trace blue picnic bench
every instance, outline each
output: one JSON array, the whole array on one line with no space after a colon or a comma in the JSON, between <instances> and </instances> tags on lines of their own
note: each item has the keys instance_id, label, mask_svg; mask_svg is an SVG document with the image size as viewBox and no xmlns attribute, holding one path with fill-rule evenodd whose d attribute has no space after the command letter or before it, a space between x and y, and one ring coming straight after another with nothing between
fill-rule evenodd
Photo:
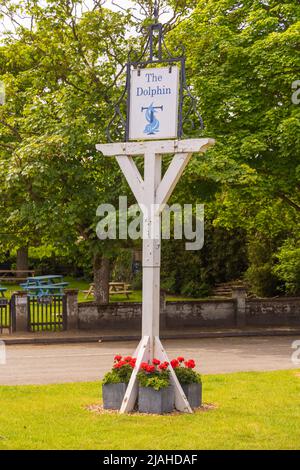
<instances>
[{"instance_id":1,"label":"blue picnic bench","mask_svg":"<svg viewBox=\"0 0 300 470\"><path fill-rule=\"evenodd\" d=\"M0 286L0 293L2 297L5 297L5 293L7 290L7 288L3 287Z\"/></svg>"},{"instance_id":2,"label":"blue picnic bench","mask_svg":"<svg viewBox=\"0 0 300 470\"><path fill-rule=\"evenodd\" d=\"M56 296L63 296L63 289L70 283L62 281L63 277L62 275L44 275L40 276L28 277L25 283L21 283L20 285L23 289L27 291L30 297L39 297L37 298Z\"/></svg>"}]
</instances>

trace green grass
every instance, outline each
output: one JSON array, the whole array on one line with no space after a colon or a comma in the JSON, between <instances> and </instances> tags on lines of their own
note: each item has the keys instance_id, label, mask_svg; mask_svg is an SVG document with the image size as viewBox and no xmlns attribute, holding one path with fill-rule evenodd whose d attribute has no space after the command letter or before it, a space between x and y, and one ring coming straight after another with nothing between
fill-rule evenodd
<instances>
[{"instance_id":1,"label":"green grass","mask_svg":"<svg viewBox=\"0 0 300 470\"><path fill-rule=\"evenodd\" d=\"M68 289L69 288L79 289L78 300L79 302L92 301L94 297L90 296L87 300L85 297L87 295L83 293L84 290L88 290L90 283L86 281L76 279L69 277L65 277L64 280L69 283ZM110 297L110 302L142 302L142 290L134 290L130 296L129 300L125 295L114 295ZM13 292L23 290L18 284L14 284L2 282L1 281L0 285L7 288L5 295L8 298L10 298ZM182 296L178 296L168 295L166 299L170 301L183 300L191 300L191 298Z\"/></svg>"},{"instance_id":2,"label":"green grass","mask_svg":"<svg viewBox=\"0 0 300 470\"><path fill-rule=\"evenodd\" d=\"M217 404L216 409L191 415L147 416L108 414L97 415L86 410L86 405L100 403L100 382L37 386L0 386L0 449L175 449L300 449L300 374L295 371L277 371L275 372L244 373L204 376L204 402Z\"/></svg>"}]
</instances>

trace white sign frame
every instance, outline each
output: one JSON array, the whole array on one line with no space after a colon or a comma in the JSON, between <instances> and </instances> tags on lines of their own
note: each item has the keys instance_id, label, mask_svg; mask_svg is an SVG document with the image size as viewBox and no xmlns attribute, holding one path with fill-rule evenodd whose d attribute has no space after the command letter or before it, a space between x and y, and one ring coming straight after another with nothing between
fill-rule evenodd
<instances>
[{"instance_id":1,"label":"white sign frame","mask_svg":"<svg viewBox=\"0 0 300 470\"><path fill-rule=\"evenodd\" d=\"M180 76L180 69L178 65L154 68L133 69L130 71L128 135L130 141L168 139L177 138L178 134L178 119Z\"/></svg>"}]
</instances>

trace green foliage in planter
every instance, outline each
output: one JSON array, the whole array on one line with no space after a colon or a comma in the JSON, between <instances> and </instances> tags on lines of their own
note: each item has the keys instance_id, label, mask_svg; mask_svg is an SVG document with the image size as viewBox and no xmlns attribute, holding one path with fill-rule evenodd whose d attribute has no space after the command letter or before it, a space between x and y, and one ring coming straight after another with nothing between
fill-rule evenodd
<instances>
[{"instance_id":1,"label":"green foliage in planter","mask_svg":"<svg viewBox=\"0 0 300 470\"><path fill-rule=\"evenodd\" d=\"M165 370L160 372L156 371L152 373L148 373L144 371L140 371L138 374L138 381L140 386L143 387L150 387L158 391L163 388L167 388L170 384L169 371Z\"/></svg>"},{"instance_id":2,"label":"green foliage in planter","mask_svg":"<svg viewBox=\"0 0 300 470\"><path fill-rule=\"evenodd\" d=\"M118 371L113 371L106 373L104 377L102 382L104 385L107 384L113 384L122 383L125 381L123 380L122 380L120 376L117 372Z\"/></svg>"},{"instance_id":3,"label":"green foliage in planter","mask_svg":"<svg viewBox=\"0 0 300 470\"><path fill-rule=\"evenodd\" d=\"M135 359L129 356L123 359L122 356L115 356L114 363L112 370L106 373L103 379L102 383L105 384L128 383L130 379L135 363Z\"/></svg>"},{"instance_id":4,"label":"green foliage in planter","mask_svg":"<svg viewBox=\"0 0 300 470\"><path fill-rule=\"evenodd\" d=\"M120 369L115 369L105 374L104 378L103 379L103 384L120 383L127 383L129 382L132 371L132 369L129 364L126 366L124 366Z\"/></svg>"},{"instance_id":5,"label":"green foliage in planter","mask_svg":"<svg viewBox=\"0 0 300 470\"><path fill-rule=\"evenodd\" d=\"M201 383L201 375L192 369L188 368L181 367L178 367L174 368L175 373L181 385L189 385L195 383Z\"/></svg>"}]
</instances>

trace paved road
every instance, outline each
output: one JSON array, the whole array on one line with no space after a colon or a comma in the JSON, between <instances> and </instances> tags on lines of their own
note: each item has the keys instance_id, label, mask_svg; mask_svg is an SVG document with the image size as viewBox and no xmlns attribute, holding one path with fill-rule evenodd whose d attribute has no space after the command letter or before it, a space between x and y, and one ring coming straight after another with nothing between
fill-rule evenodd
<instances>
[{"instance_id":1,"label":"paved road","mask_svg":"<svg viewBox=\"0 0 300 470\"><path fill-rule=\"evenodd\" d=\"M93 381L99 379L111 366L113 357L116 353L125 354L131 354L136 346L134 342L108 342L103 343L97 343L62 345L30 345L6 346L7 360L6 365L0 365L0 384L5 385L56 383L79 381ZM203 373L223 373L243 371L279 370L283 369L300 368L300 364L294 365L291 360L291 355L294 350L291 347L293 340L300 340L300 337L259 337L254 338L231 338L180 340L168 340L163 342L170 358L180 355L195 359L199 370Z\"/></svg>"}]
</instances>

